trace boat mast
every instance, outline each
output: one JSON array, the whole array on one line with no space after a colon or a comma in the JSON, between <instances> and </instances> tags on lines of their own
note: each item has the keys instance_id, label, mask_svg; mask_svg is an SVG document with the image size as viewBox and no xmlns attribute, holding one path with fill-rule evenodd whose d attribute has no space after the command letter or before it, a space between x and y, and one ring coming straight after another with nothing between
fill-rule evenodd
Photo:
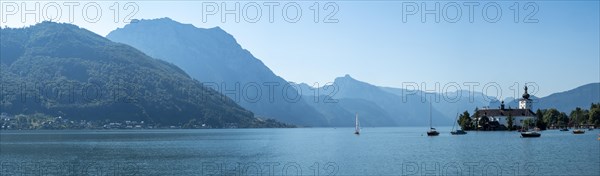
<instances>
[{"instance_id":1,"label":"boat mast","mask_svg":"<svg viewBox=\"0 0 600 176\"><path fill-rule=\"evenodd\" d=\"M428 103L430 104L429 109L430 123L430 130L432 127L432 120L431 105L431 101Z\"/></svg>"},{"instance_id":2,"label":"boat mast","mask_svg":"<svg viewBox=\"0 0 600 176\"><path fill-rule=\"evenodd\" d=\"M453 132L456 125L458 118L458 111L457 114L453 124L452 130ZM457 129L458 129L458 128L457 127Z\"/></svg>"},{"instance_id":3,"label":"boat mast","mask_svg":"<svg viewBox=\"0 0 600 176\"><path fill-rule=\"evenodd\" d=\"M358 132L359 130L358 114L359 113L355 113L355 131Z\"/></svg>"}]
</instances>

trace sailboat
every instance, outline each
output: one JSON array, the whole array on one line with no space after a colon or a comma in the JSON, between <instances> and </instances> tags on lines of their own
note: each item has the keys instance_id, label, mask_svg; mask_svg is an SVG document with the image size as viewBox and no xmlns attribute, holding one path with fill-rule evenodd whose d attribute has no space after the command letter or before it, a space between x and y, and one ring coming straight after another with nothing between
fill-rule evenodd
<instances>
[{"instance_id":1,"label":"sailboat","mask_svg":"<svg viewBox=\"0 0 600 176\"><path fill-rule=\"evenodd\" d=\"M566 127L568 126L564 126L564 127L559 130L562 131L568 131L570 130ZM558 123L557 121L559 128L561 125L560 121L559 120Z\"/></svg>"},{"instance_id":2,"label":"sailboat","mask_svg":"<svg viewBox=\"0 0 600 176\"><path fill-rule=\"evenodd\" d=\"M468 133L463 130L458 130L460 129L454 130L454 129L458 120L458 115L459 117L458 112L451 132L452 135L463 135Z\"/></svg>"},{"instance_id":3,"label":"sailboat","mask_svg":"<svg viewBox=\"0 0 600 176\"><path fill-rule=\"evenodd\" d=\"M536 127L534 131L525 130L522 132L521 133L521 137L525 138L540 137L541 135L540 131L539 133L539 128Z\"/></svg>"},{"instance_id":4,"label":"sailboat","mask_svg":"<svg viewBox=\"0 0 600 176\"><path fill-rule=\"evenodd\" d=\"M577 128L575 129L573 130L573 134L583 134L586 132L584 130ZM573 127L575 128L575 126Z\"/></svg>"},{"instance_id":5,"label":"sailboat","mask_svg":"<svg viewBox=\"0 0 600 176\"><path fill-rule=\"evenodd\" d=\"M439 133L436 129L432 127L432 122L431 107L432 109L431 105L431 101L430 103L429 113L430 119L430 128L428 132L427 130L427 135L430 136L438 136L439 134Z\"/></svg>"},{"instance_id":6,"label":"sailboat","mask_svg":"<svg viewBox=\"0 0 600 176\"><path fill-rule=\"evenodd\" d=\"M358 118L358 113L356 113L355 118L355 130L354 134L359 135L360 133L359 123Z\"/></svg>"},{"instance_id":7,"label":"sailboat","mask_svg":"<svg viewBox=\"0 0 600 176\"><path fill-rule=\"evenodd\" d=\"M583 134L586 132L582 129L580 129L579 125L578 125L576 120L574 119L572 119L573 123L573 134ZM579 119L579 117L576 118Z\"/></svg>"},{"instance_id":8,"label":"sailboat","mask_svg":"<svg viewBox=\"0 0 600 176\"><path fill-rule=\"evenodd\" d=\"M525 132L521 132L521 136L524 138L535 137L540 137L541 135L541 133L534 131L527 131Z\"/></svg>"}]
</instances>

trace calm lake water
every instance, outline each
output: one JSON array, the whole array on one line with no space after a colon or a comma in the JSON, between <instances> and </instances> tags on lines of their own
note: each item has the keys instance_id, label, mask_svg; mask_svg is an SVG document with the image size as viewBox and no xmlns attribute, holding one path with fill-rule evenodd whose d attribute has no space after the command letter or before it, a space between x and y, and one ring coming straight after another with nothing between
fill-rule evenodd
<instances>
[{"instance_id":1,"label":"calm lake water","mask_svg":"<svg viewBox=\"0 0 600 176\"><path fill-rule=\"evenodd\" d=\"M360 136L353 135L353 128L246 129L172 130L74 131L0 131L0 147L1 175L217 175L417 175L600 175L600 142L597 138L600 130L588 131L581 135L553 130L543 131L541 138L521 138L518 132L474 132L461 136L453 136L449 134L450 128L437 128L442 133L436 137L428 137L424 134L426 127L419 128L364 128Z\"/></svg>"}]
</instances>

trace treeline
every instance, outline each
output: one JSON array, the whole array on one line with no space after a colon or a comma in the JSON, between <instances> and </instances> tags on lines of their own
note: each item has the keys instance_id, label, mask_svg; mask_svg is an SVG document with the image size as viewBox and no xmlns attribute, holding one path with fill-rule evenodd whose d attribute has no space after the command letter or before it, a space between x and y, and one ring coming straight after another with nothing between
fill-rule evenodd
<instances>
[{"instance_id":1,"label":"treeline","mask_svg":"<svg viewBox=\"0 0 600 176\"><path fill-rule=\"evenodd\" d=\"M41 113L29 114L30 115L20 114L13 116L9 114L3 113L0 116L0 130L54 130L77 129L164 129L168 128L185 129L216 128L295 128L296 126L284 123L271 119L266 119L256 118L256 120L244 124L236 123L224 123L224 125L215 126L214 124L207 124L202 122L202 120L194 119L185 124L163 125L150 122L127 120L128 119L112 120L107 119L101 120L79 120L63 118L60 116L56 117Z\"/></svg>"},{"instance_id":2,"label":"treeline","mask_svg":"<svg viewBox=\"0 0 600 176\"><path fill-rule=\"evenodd\" d=\"M554 108L546 109L538 109L536 112L536 118L524 122L525 126L532 128L535 127L542 129L540 130L551 129L563 128L572 127L578 127L589 126L600 127L600 103L592 103L589 109L583 109L579 107L574 109L568 114L560 111ZM477 124L486 123L486 122L482 120L478 121L474 121L469 112L465 110L459 117L457 122L463 130L477 130ZM507 120L508 120L508 125L507 129L510 130L515 129L512 126L512 117L509 116ZM478 109L475 109L473 117L478 117L479 115L477 113Z\"/></svg>"},{"instance_id":3,"label":"treeline","mask_svg":"<svg viewBox=\"0 0 600 176\"><path fill-rule=\"evenodd\" d=\"M537 127L541 129L552 128L576 127L587 126L593 126L597 127L600 126L600 103L596 104L592 103L589 109L583 109L578 107L571 111L568 116L565 112L561 112L553 108L541 110L539 109L536 111L537 119L541 119L536 124Z\"/></svg>"}]
</instances>

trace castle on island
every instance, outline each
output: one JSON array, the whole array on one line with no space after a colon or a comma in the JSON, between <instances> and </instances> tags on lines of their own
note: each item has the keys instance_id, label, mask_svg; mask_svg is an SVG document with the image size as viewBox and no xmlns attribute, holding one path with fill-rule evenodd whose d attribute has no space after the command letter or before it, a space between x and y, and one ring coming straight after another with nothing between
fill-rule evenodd
<instances>
[{"instance_id":1,"label":"castle on island","mask_svg":"<svg viewBox=\"0 0 600 176\"><path fill-rule=\"evenodd\" d=\"M524 93L519 101L519 105L518 109L506 108L503 101L498 109L489 109L491 108L478 109L475 114L471 117L474 123L483 121L483 123L473 124L478 126L479 129L490 130L506 130L508 126L508 118L510 115L513 119L513 128L519 128L523 127L525 121L529 119L533 121L536 117L536 114L531 110L532 106L532 101L528 92L527 85L524 88Z\"/></svg>"}]
</instances>

